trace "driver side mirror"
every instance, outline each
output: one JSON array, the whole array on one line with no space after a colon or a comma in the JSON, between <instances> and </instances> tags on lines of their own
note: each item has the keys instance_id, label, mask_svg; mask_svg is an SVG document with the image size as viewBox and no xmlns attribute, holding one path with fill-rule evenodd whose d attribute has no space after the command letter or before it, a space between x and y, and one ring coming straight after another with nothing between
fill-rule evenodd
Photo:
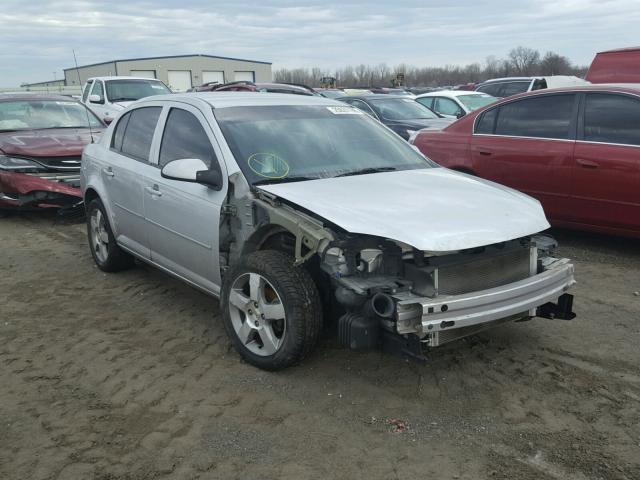
<instances>
[{"instance_id":1,"label":"driver side mirror","mask_svg":"<svg viewBox=\"0 0 640 480\"><path fill-rule=\"evenodd\" d=\"M210 170L202 160L193 158L179 159L171 161L164 166L161 171L161 176L168 179L203 184L215 190L220 190L223 185L222 176L218 170Z\"/></svg>"},{"instance_id":2,"label":"driver side mirror","mask_svg":"<svg viewBox=\"0 0 640 480\"><path fill-rule=\"evenodd\" d=\"M103 119L103 121L106 125L110 125L113 122L114 118L109 116L105 116Z\"/></svg>"},{"instance_id":3,"label":"driver side mirror","mask_svg":"<svg viewBox=\"0 0 640 480\"><path fill-rule=\"evenodd\" d=\"M467 114L462 110L459 110L456 115L457 120L458 119L461 118Z\"/></svg>"}]
</instances>

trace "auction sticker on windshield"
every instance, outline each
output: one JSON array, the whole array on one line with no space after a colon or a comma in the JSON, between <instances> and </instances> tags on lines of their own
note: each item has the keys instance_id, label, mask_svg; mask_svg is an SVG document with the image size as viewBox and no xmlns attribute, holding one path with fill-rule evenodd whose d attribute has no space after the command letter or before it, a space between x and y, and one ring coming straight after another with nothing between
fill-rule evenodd
<instances>
[{"instance_id":1,"label":"auction sticker on windshield","mask_svg":"<svg viewBox=\"0 0 640 480\"><path fill-rule=\"evenodd\" d=\"M334 114L357 114L359 115L364 113L356 108L348 106L328 106L327 109Z\"/></svg>"}]
</instances>

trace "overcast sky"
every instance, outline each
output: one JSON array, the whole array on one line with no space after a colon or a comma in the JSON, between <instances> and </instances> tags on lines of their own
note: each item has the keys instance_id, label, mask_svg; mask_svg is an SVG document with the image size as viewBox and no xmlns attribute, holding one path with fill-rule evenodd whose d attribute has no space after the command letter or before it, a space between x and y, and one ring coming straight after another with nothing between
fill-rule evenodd
<instances>
[{"instance_id":1,"label":"overcast sky","mask_svg":"<svg viewBox=\"0 0 640 480\"><path fill-rule=\"evenodd\" d=\"M464 64L484 61L488 55L505 56L510 49L518 45L559 52L579 64L588 64L596 51L639 44L640 9L638 0L460 0L451 2L426 0L324 1L283 0L258 2L201 0L27 0L1 0L0 5L0 86L15 86L23 82L33 82L62 77L62 69L73 66L72 48L76 51L79 65L123 58L198 53L244 58L273 62L273 69L284 67L339 67L348 64L387 64L392 67L401 63L424 65Z\"/></svg>"}]
</instances>

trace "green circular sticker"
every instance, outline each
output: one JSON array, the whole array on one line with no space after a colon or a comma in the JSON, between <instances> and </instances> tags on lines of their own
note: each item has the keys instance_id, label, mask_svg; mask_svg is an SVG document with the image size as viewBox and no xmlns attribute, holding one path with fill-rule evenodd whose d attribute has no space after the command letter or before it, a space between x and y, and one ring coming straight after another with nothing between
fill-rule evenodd
<instances>
[{"instance_id":1,"label":"green circular sticker","mask_svg":"<svg viewBox=\"0 0 640 480\"><path fill-rule=\"evenodd\" d=\"M276 155L269 153L255 153L250 156L247 161L249 167L255 174L265 178L272 178L274 179L283 178L287 176L289 172L289 166L287 162Z\"/></svg>"}]
</instances>

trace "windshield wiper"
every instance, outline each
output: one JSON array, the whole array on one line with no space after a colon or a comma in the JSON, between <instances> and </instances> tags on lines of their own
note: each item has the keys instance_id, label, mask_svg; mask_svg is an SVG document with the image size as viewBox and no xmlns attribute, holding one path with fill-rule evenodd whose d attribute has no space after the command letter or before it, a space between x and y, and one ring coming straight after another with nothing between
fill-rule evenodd
<instances>
[{"instance_id":1,"label":"windshield wiper","mask_svg":"<svg viewBox=\"0 0 640 480\"><path fill-rule=\"evenodd\" d=\"M282 183L297 182L301 181L316 180L320 177L300 176L288 176L290 177L274 178L267 178L253 182L252 185L255 186L271 184Z\"/></svg>"},{"instance_id":2,"label":"windshield wiper","mask_svg":"<svg viewBox=\"0 0 640 480\"><path fill-rule=\"evenodd\" d=\"M130 101L135 101L139 99L137 98L131 98L123 97L121 98L111 99L111 102Z\"/></svg>"},{"instance_id":3,"label":"windshield wiper","mask_svg":"<svg viewBox=\"0 0 640 480\"><path fill-rule=\"evenodd\" d=\"M384 172L397 171L396 167L370 167L361 169L347 172L336 175L333 177L341 177L359 175L377 173Z\"/></svg>"}]
</instances>

